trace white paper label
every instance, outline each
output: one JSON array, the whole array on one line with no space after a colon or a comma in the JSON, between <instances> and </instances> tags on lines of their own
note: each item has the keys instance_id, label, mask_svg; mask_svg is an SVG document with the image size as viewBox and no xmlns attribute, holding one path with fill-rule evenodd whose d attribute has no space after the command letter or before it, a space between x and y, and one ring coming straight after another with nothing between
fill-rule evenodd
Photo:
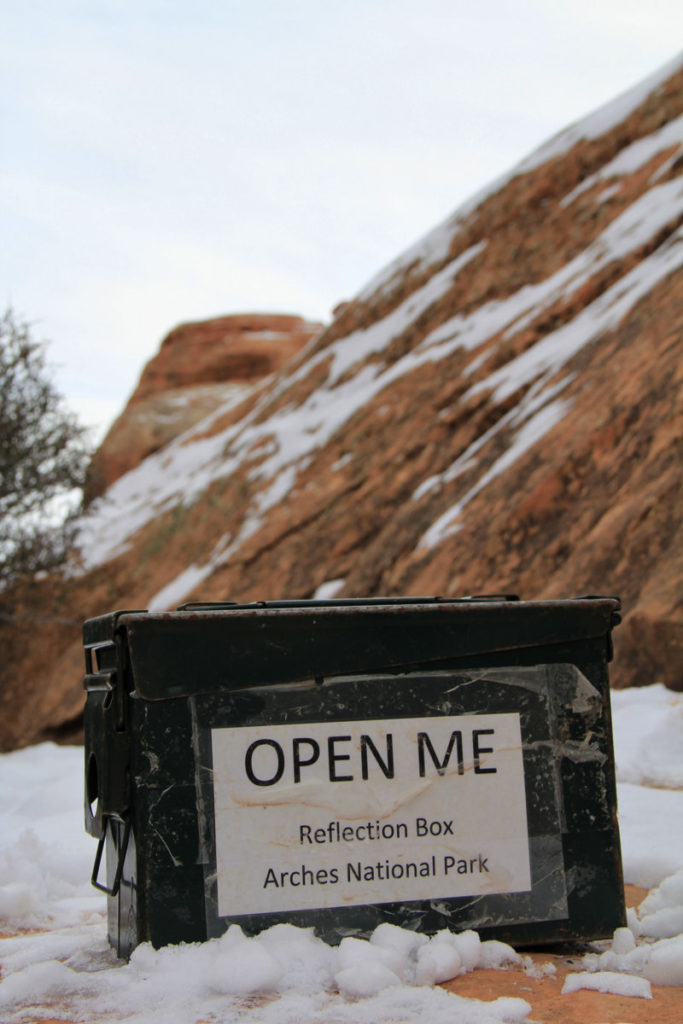
<instances>
[{"instance_id":1,"label":"white paper label","mask_svg":"<svg viewBox=\"0 0 683 1024\"><path fill-rule=\"evenodd\" d=\"M531 889L524 777L519 713L254 726L212 729L215 821L219 915L226 916L527 891Z\"/></svg>"}]
</instances>

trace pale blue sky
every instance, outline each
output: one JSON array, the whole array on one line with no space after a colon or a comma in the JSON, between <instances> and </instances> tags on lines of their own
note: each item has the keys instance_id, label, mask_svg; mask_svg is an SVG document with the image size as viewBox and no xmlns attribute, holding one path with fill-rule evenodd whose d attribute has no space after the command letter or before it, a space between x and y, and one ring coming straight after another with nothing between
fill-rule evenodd
<instances>
[{"instance_id":1,"label":"pale blue sky","mask_svg":"<svg viewBox=\"0 0 683 1024\"><path fill-rule=\"evenodd\" d=\"M643 78L675 55L683 42L683 6L679 0L517 0L413 0L195 0L3 0L0 45L0 238L0 299L36 325L36 335L48 338L59 385L85 421L104 425L122 406L166 331L181 321L246 310L290 311L321 318L454 208L557 131Z\"/></svg>"}]
</instances>

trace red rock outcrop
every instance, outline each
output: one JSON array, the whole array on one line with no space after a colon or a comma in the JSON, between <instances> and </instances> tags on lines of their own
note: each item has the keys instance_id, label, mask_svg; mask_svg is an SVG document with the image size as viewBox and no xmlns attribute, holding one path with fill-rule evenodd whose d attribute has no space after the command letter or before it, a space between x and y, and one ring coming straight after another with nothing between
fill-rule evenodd
<instances>
[{"instance_id":1,"label":"red rock outcrop","mask_svg":"<svg viewBox=\"0 0 683 1024\"><path fill-rule=\"evenodd\" d=\"M183 324L173 329L162 341L159 352L143 369L139 383L131 399L132 405L156 394L198 385L211 385L223 382L255 382L279 370L315 335L321 333L323 326L292 315L251 313L226 316L200 322Z\"/></svg>"},{"instance_id":2,"label":"red rock outcrop","mask_svg":"<svg viewBox=\"0 0 683 1024\"><path fill-rule=\"evenodd\" d=\"M81 526L81 571L63 583L54 617L76 621L120 607L170 608L189 598L242 600L313 596L323 587L342 596L516 592L526 599L604 593L621 595L626 620L615 634L614 684L683 683L683 458L683 69L681 60L612 105L565 131L386 268L355 298L338 306L333 323L242 405L221 407L112 484L91 506ZM81 705L79 630L67 624L46 624L50 658L36 645L34 621L55 598L54 580L13 596L12 622L4 625L8 653L0 699L4 745L31 742L56 726L76 722ZM175 379L160 358L145 387Z\"/></svg>"},{"instance_id":3,"label":"red rock outcrop","mask_svg":"<svg viewBox=\"0 0 683 1024\"><path fill-rule=\"evenodd\" d=\"M93 460L89 471L86 498L88 503L103 492L116 480L179 435L222 406L229 407L246 399L256 384L282 369L289 359L324 328L322 324L283 314L238 314L177 326L163 339L158 354L144 367L139 383L125 408L108 432Z\"/></svg>"}]
</instances>

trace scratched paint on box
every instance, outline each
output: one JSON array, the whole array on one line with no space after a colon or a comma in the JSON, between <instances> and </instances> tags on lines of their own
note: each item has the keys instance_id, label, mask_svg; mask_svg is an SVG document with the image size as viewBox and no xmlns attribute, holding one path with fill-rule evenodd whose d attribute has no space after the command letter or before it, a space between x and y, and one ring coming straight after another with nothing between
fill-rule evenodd
<instances>
[{"instance_id":1,"label":"scratched paint on box","mask_svg":"<svg viewBox=\"0 0 683 1024\"><path fill-rule=\"evenodd\" d=\"M213 783L219 916L225 916L530 891L531 885L524 771L519 713L248 726L212 729Z\"/></svg>"}]
</instances>

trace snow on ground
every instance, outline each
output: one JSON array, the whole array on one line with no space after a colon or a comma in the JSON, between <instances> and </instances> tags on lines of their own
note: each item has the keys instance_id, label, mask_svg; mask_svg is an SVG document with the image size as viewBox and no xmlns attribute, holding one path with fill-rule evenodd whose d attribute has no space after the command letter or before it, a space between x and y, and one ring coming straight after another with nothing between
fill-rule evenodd
<instances>
[{"instance_id":1,"label":"snow on ground","mask_svg":"<svg viewBox=\"0 0 683 1024\"><path fill-rule=\"evenodd\" d=\"M234 926L220 940L153 951L147 944L137 948L128 964L118 962L107 944L104 898L88 885L96 842L84 833L82 824L83 750L46 744L0 756L0 935L0 1012L0 1021L19 1023L33 1006L52 1017L131 1024L187 1024L199 1019L250 1024L406 1024L428 1016L433 1024L505 1024L529 1019L530 1006L513 996L489 1002L463 999L436 984L482 966L503 968L510 963L537 974L539 969L501 942L481 942L475 932L441 933L431 938L385 925L376 930L370 942L349 938L331 948L307 930L281 925L248 939ZM614 729L625 881L653 889L638 911L629 911L629 927L618 929L611 944L598 943L564 984L566 994L586 987L649 999L652 985L683 984L683 695L657 685L613 693Z\"/></svg>"}]
</instances>

